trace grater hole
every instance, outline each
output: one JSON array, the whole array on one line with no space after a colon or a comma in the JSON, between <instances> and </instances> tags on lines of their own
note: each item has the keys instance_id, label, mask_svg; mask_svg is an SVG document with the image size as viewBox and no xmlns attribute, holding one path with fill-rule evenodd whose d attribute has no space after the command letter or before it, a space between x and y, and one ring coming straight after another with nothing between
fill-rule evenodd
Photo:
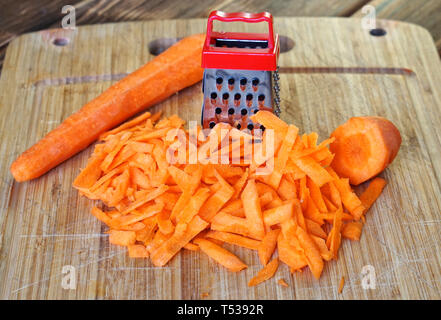
<instances>
[{"instance_id":1,"label":"grater hole","mask_svg":"<svg viewBox=\"0 0 441 320\"><path fill-rule=\"evenodd\" d=\"M235 113L235 109L234 108L230 108L228 111L229 116L230 115L233 115Z\"/></svg>"},{"instance_id":2,"label":"grater hole","mask_svg":"<svg viewBox=\"0 0 441 320\"><path fill-rule=\"evenodd\" d=\"M265 99L265 95L264 94L260 94L258 97L258 101L264 101Z\"/></svg>"},{"instance_id":3,"label":"grater hole","mask_svg":"<svg viewBox=\"0 0 441 320\"><path fill-rule=\"evenodd\" d=\"M256 109L253 111L254 113L255 114L260 110Z\"/></svg>"},{"instance_id":4,"label":"grater hole","mask_svg":"<svg viewBox=\"0 0 441 320\"><path fill-rule=\"evenodd\" d=\"M261 124L260 129L263 131L265 131L265 127L262 125Z\"/></svg>"},{"instance_id":5,"label":"grater hole","mask_svg":"<svg viewBox=\"0 0 441 320\"><path fill-rule=\"evenodd\" d=\"M230 85L234 85L235 81L234 78L229 78L228 81L229 86Z\"/></svg>"},{"instance_id":6,"label":"grater hole","mask_svg":"<svg viewBox=\"0 0 441 320\"><path fill-rule=\"evenodd\" d=\"M255 78L252 80L252 86L258 86L259 82L259 79Z\"/></svg>"},{"instance_id":7,"label":"grater hole","mask_svg":"<svg viewBox=\"0 0 441 320\"><path fill-rule=\"evenodd\" d=\"M247 109L242 109L241 112L242 117L243 116L247 115L248 111Z\"/></svg>"},{"instance_id":8,"label":"grater hole","mask_svg":"<svg viewBox=\"0 0 441 320\"><path fill-rule=\"evenodd\" d=\"M245 86L247 83L247 79L245 78L241 78L240 81L240 85Z\"/></svg>"},{"instance_id":9,"label":"grater hole","mask_svg":"<svg viewBox=\"0 0 441 320\"><path fill-rule=\"evenodd\" d=\"M218 106L215 110L216 115L217 114L220 114L222 111L223 110L219 107Z\"/></svg>"},{"instance_id":10,"label":"grater hole","mask_svg":"<svg viewBox=\"0 0 441 320\"><path fill-rule=\"evenodd\" d=\"M228 100L229 98L229 93L224 93L222 97L224 101L225 100Z\"/></svg>"},{"instance_id":11,"label":"grater hole","mask_svg":"<svg viewBox=\"0 0 441 320\"><path fill-rule=\"evenodd\" d=\"M241 124L239 122L236 127L238 127L236 128L240 130L241 128Z\"/></svg>"},{"instance_id":12,"label":"grater hole","mask_svg":"<svg viewBox=\"0 0 441 320\"><path fill-rule=\"evenodd\" d=\"M216 99L217 97L217 93L216 92L212 92L210 96L212 100L213 99Z\"/></svg>"},{"instance_id":13,"label":"grater hole","mask_svg":"<svg viewBox=\"0 0 441 320\"><path fill-rule=\"evenodd\" d=\"M211 129L217 124L214 122L210 122L209 125L210 129Z\"/></svg>"},{"instance_id":14,"label":"grater hole","mask_svg":"<svg viewBox=\"0 0 441 320\"><path fill-rule=\"evenodd\" d=\"M240 100L241 98L241 94L238 93L234 95L234 100Z\"/></svg>"},{"instance_id":15,"label":"grater hole","mask_svg":"<svg viewBox=\"0 0 441 320\"><path fill-rule=\"evenodd\" d=\"M251 123L247 125L247 129L251 131L252 130L254 129L254 125Z\"/></svg>"},{"instance_id":16,"label":"grater hole","mask_svg":"<svg viewBox=\"0 0 441 320\"><path fill-rule=\"evenodd\" d=\"M251 101L253 99L253 95L251 94L247 94L246 99L247 101Z\"/></svg>"},{"instance_id":17,"label":"grater hole","mask_svg":"<svg viewBox=\"0 0 441 320\"><path fill-rule=\"evenodd\" d=\"M223 78L222 77L218 77L217 79L216 77L216 83L218 84L222 84L223 82Z\"/></svg>"}]
</instances>

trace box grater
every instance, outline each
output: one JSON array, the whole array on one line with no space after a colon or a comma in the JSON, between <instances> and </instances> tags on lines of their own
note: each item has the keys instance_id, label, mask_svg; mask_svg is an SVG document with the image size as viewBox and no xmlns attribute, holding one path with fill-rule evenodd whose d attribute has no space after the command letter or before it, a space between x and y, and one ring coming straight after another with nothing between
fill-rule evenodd
<instances>
[{"instance_id":1,"label":"box grater","mask_svg":"<svg viewBox=\"0 0 441 320\"><path fill-rule=\"evenodd\" d=\"M279 52L279 37L273 33L273 19L271 14L267 12L257 13L227 13L220 11L212 11L208 19L206 37L202 53L202 65L204 69L203 84L203 93L204 97L201 120L203 128L212 128L217 122L226 122L239 129L245 129L264 128L258 124L251 121L249 117L259 110L268 110L278 115L280 114L279 79L277 63ZM268 33L213 32L213 20L228 22L240 21L249 23L268 22Z\"/></svg>"}]
</instances>

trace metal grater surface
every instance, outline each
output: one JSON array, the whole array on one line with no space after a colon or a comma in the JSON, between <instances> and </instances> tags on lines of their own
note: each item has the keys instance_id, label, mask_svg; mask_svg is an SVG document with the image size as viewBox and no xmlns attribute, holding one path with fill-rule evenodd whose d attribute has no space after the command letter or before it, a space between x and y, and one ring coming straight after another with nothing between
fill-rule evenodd
<instances>
[{"instance_id":1,"label":"metal grater surface","mask_svg":"<svg viewBox=\"0 0 441 320\"><path fill-rule=\"evenodd\" d=\"M251 116L260 110L266 110L280 115L279 78L277 62L280 51L279 36L273 32L273 17L269 12L253 13L240 12L228 13L220 11L212 11L209 16L207 23L207 31L202 53L202 66L205 70L203 80L203 91L204 97L201 120L203 128L212 128L219 122L227 123L240 130L266 129L259 124L251 122ZM268 27L268 33L219 32L213 30L213 24L215 20L225 22L266 23Z\"/></svg>"},{"instance_id":2,"label":"metal grater surface","mask_svg":"<svg viewBox=\"0 0 441 320\"><path fill-rule=\"evenodd\" d=\"M249 117L259 110L268 110L273 112L273 97L272 72L268 71L221 69L205 69L203 80L203 88L204 98L202 112L202 124L204 128L210 128L219 122L225 122L239 129L247 129L261 128L258 124L253 123Z\"/></svg>"}]
</instances>

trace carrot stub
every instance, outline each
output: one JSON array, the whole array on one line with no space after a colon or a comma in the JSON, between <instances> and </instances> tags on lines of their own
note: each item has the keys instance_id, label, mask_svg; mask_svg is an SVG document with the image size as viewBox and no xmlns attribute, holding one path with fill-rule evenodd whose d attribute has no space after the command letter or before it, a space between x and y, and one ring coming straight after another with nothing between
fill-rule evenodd
<instances>
[{"instance_id":1,"label":"carrot stub","mask_svg":"<svg viewBox=\"0 0 441 320\"><path fill-rule=\"evenodd\" d=\"M350 119L345 123L337 128L331 135L336 140L330 144L330 149L335 155L331 164L332 168L337 172L339 176L349 178L351 184L357 185L375 176L381 172L393 161L397 154L401 144L401 136L399 131L392 122L384 118L378 117L355 117Z\"/></svg>"}]
</instances>

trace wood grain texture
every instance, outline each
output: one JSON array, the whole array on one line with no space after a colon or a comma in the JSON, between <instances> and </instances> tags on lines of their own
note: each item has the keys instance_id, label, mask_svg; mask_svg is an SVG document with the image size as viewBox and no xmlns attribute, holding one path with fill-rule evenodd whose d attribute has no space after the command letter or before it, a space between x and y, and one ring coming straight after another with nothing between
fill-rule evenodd
<instances>
[{"instance_id":1,"label":"wood grain texture","mask_svg":"<svg viewBox=\"0 0 441 320\"><path fill-rule=\"evenodd\" d=\"M346 1L332 0L317 0L259 1L241 0L237 1L225 0L201 0L191 1L161 0L71 0L67 1L63 0L23 0L19 2L12 0L3 0L2 5L2 10L0 14L0 46L6 40L10 40L22 33L50 27L59 28L62 17L61 8L65 5L75 6L77 17L76 21L78 25L126 21L181 18L206 18L210 11L217 9L226 10L240 10L256 11L268 10L275 15L294 16L346 16L370 0L350 0Z\"/></svg>"},{"instance_id":2,"label":"wood grain texture","mask_svg":"<svg viewBox=\"0 0 441 320\"><path fill-rule=\"evenodd\" d=\"M62 18L61 9L64 5L72 5L76 8L77 26L89 24L160 19L189 18L206 18L210 11L217 9L228 11L244 11L259 12L265 10L269 11L275 16L340 16L348 17L355 13L357 17L362 16L361 9L365 4L371 4L375 6L380 18L408 21L424 26L430 31L436 42L438 49L441 50L441 14L440 1L436 0L343 0L235 0L123 0L38 0L22 0L18 2L13 0L3 0L0 15L0 71L3 61L5 48L10 41L22 33L49 28L60 28Z\"/></svg>"},{"instance_id":3,"label":"wood grain texture","mask_svg":"<svg viewBox=\"0 0 441 320\"><path fill-rule=\"evenodd\" d=\"M9 45L0 82L0 293L0 299L200 299L202 294L208 292L211 299L437 299L441 298L441 145L441 90L441 66L431 35L422 27L393 21L378 21L379 26L388 31L385 37L374 37L360 27L360 20L337 18L276 18L276 31L295 40L294 49L280 55L281 77L282 118L297 125L302 132L318 131L322 140L336 127L354 115L379 115L391 119L401 131L403 143L396 160L382 175L389 182L380 198L369 212L360 242L344 241L338 261L327 263L321 279L317 282L309 271L290 275L287 267L282 265L275 278L251 289L247 284L260 268L257 253L227 246L249 265L248 269L237 274L228 272L197 252L182 252L164 268L155 268L146 260L128 258L124 248L109 245L105 227L89 213L95 203L79 195L70 185L92 151L92 146L38 179L27 183L15 183L8 168L18 155L88 101L126 74L153 58L147 44L158 38L180 37L205 30L205 19L121 23L80 27L73 31L60 30L44 31L18 37ZM153 108L191 120L199 120L202 97L199 84L182 91ZM76 290L64 290L61 285L65 264L76 267L77 285ZM376 270L376 290L362 289L362 267L371 264ZM64 36L71 42L65 47L53 46L53 39ZM347 280L342 294L337 293L341 276ZM288 289L276 284L281 277L291 285Z\"/></svg>"},{"instance_id":4,"label":"wood grain texture","mask_svg":"<svg viewBox=\"0 0 441 320\"><path fill-rule=\"evenodd\" d=\"M411 1L405 0L373 0L366 4L374 6L376 10L377 18L382 19L399 20L417 24L427 29L428 29L436 43L437 48L441 53L441 1L437 0ZM353 17L362 17L363 15L361 7L357 12L354 13Z\"/></svg>"}]
</instances>

